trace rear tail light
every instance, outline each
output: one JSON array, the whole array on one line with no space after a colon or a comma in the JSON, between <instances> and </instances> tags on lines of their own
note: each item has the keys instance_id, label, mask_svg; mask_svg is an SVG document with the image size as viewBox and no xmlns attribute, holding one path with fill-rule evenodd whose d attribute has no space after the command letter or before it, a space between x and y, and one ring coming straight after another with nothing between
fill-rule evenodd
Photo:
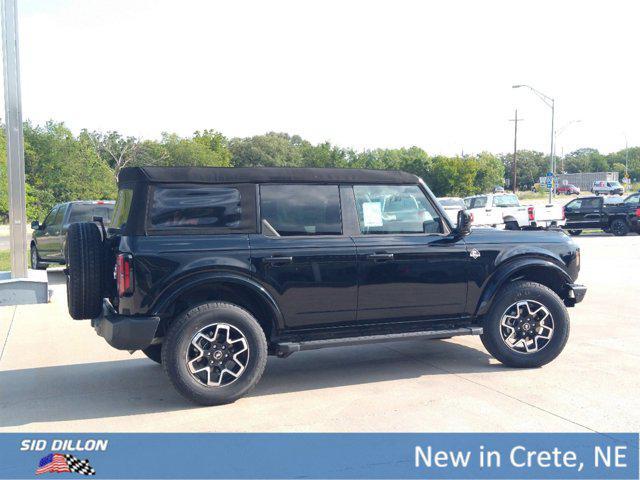
<instances>
[{"instance_id":1,"label":"rear tail light","mask_svg":"<svg viewBox=\"0 0 640 480\"><path fill-rule=\"evenodd\" d=\"M474 219L474 215L471 211L469 214L470 219L470 223L473 223Z\"/></svg>"},{"instance_id":2,"label":"rear tail light","mask_svg":"<svg viewBox=\"0 0 640 480\"><path fill-rule=\"evenodd\" d=\"M116 266L116 278L118 291L118 295L122 297L125 296L129 296L133 293L134 287L133 264L133 257L128 253L122 253L117 255Z\"/></svg>"},{"instance_id":3,"label":"rear tail light","mask_svg":"<svg viewBox=\"0 0 640 480\"><path fill-rule=\"evenodd\" d=\"M635 213L636 217L640 218L640 208L638 208Z\"/></svg>"},{"instance_id":4,"label":"rear tail light","mask_svg":"<svg viewBox=\"0 0 640 480\"><path fill-rule=\"evenodd\" d=\"M534 221L535 219L535 214L534 207L530 206L529 208L528 206L528 217L529 221Z\"/></svg>"}]
</instances>

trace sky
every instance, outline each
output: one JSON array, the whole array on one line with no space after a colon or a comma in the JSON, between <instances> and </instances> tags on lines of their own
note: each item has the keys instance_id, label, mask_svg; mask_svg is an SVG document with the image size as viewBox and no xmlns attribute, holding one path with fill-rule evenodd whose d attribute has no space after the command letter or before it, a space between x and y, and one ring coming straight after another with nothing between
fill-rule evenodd
<instances>
[{"instance_id":1,"label":"sky","mask_svg":"<svg viewBox=\"0 0 640 480\"><path fill-rule=\"evenodd\" d=\"M187 136L200 129L215 129L229 137L257 135L273 130L297 134L315 143L326 141L359 150L419 146L432 155L512 151L514 109L524 121L519 124L518 148L549 152L551 110L528 89L512 89L512 84L528 84L556 99L557 155L587 146L606 153L639 143L640 65L638 61L640 1L471 1L241 0L226 1L102 0L18 0L23 109L23 117L39 124L51 119L65 122L71 129L112 130L144 138L159 138L163 130Z\"/></svg>"}]
</instances>

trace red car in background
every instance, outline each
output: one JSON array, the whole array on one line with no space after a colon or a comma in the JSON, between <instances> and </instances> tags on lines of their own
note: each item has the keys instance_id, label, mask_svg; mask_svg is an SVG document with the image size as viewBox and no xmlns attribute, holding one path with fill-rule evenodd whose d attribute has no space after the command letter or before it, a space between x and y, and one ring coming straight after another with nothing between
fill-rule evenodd
<instances>
[{"instance_id":1,"label":"red car in background","mask_svg":"<svg viewBox=\"0 0 640 480\"><path fill-rule=\"evenodd\" d=\"M573 195L573 194L578 195L580 194L580 189L574 185L570 184L566 184L568 185L562 185L558 186L556 190L556 194L560 194Z\"/></svg>"}]
</instances>

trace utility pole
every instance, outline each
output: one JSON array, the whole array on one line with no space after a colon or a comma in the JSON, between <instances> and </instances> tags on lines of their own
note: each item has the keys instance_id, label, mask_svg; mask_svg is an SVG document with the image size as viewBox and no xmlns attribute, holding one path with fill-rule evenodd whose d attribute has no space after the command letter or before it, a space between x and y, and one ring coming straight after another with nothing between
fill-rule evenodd
<instances>
[{"instance_id":1,"label":"utility pole","mask_svg":"<svg viewBox=\"0 0 640 480\"><path fill-rule=\"evenodd\" d=\"M515 89L524 87L530 90L540 98L551 110L551 135L550 158L549 173L552 179L551 186L549 189L549 203L552 202L555 180L554 176L555 168L555 142L554 144L555 136L555 100L547 95L528 85L521 84L511 86Z\"/></svg>"},{"instance_id":2,"label":"utility pole","mask_svg":"<svg viewBox=\"0 0 640 480\"><path fill-rule=\"evenodd\" d=\"M27 278L26 243L26 210L24 156L24 147L22 115L17 20L17 0L2 0L2 14L5 108L7 147L7 169L9 185L9 209L11 274L13 278Z\"/></svg>"},{"instance_id":3,"label":"utility pole","mask_svg":"<svg viewBox=\"0 0 640 480\"><path fill-rule=\"evenodd\" d=\"M515 113L515 118L508 121L514 121L514 141L513 164L513 170L512 174L513 178L513 192L516 193L517 189L517 142L518 122L524 120L518 118L518 111L516 108Z\"/></svg>"}]
</instances>

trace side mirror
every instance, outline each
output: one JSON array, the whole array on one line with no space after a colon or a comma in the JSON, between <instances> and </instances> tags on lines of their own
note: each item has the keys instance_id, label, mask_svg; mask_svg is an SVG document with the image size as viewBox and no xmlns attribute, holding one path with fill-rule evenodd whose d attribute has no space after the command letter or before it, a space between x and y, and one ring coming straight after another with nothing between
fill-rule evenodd
<instances>
[{"instance_id":1,"label":"side mirror","mask_svg":"<svg viewBox=\"0 0 640 480\"><path fill-rule=\"evenodd\" d=\"M465 210L459 210L457 217L457 226L454 232L462 236L468 235L470 233L472 220L471 214Z\"/></svg>"},{"instance_id":2,"label":"side mirror","mask_svg":"<svg viewBox=\"0 0 640 480\"><path fill-rule=\"evenodd\" d=\"M40 222L36 220L31 222L31 228L34 230L39 230L41 227L39 223Z\"/></svg>"}]
</instances>

